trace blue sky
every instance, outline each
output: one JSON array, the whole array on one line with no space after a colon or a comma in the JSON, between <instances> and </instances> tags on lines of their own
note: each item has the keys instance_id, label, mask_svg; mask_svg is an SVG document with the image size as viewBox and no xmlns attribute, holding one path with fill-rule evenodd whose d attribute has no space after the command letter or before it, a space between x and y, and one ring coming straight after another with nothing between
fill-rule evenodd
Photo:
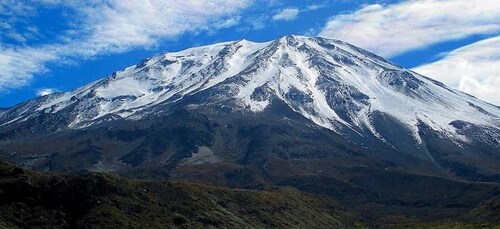
<instances>
[{"instance_id":1,"label":"blue sky","mask_svg":"<svg viewBox=\"0 0 500 229\"><path fill-rule=\"evenodd\" d=\"M161 53L223 41L245 39L255 41L268 41L287 34L329 37L343 40L378 54L400 65L441 81L452 87L474 95L489 102L500 105L500 0L414 0L410 1L314 0L111 0L104 1L20 0L0 0L0 107L8 107L40 95L61 91L71 90L139 62L143 59Z\"/></svg>"}]
</instances>

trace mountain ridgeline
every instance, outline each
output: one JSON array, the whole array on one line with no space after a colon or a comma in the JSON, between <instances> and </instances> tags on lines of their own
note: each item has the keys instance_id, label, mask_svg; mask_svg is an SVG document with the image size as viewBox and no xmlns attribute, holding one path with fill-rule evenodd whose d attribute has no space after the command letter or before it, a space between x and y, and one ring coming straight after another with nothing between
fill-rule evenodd
<instances>
[{"instance_id":1,"label":"mountain ridgeline","mask_svg":"<svg viewBox=\"0 0 500 229\"><path fill-rule=\"evenodd\" d=\"M0 110L0 157L21 166L40 171L73 173L92 172L112 172L135 178L155 178L192 181L233 188L260 189L288 186L307 192L335 198L352 206L364 219L388 222L403 220L453 218L500 194L500 108L394 64L376 55L341 41L322 38L289 35L269 42L258 43L244 40L214 44L156 56L114 73L110 76L69 92L52 94L34 99L4 110Z\"/></svg>"}]
</instances>

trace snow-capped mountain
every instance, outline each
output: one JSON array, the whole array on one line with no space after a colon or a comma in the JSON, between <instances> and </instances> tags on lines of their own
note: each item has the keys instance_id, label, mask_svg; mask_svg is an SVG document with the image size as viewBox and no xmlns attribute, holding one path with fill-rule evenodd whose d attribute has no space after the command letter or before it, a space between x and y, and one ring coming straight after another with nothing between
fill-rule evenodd
<instances>
[{"instance_id":1,"label":"snow-capped mountain","mask_svg":"<svg viewBox=\"0 0 500 229\"><path fill-rule=\"evenodd\" d=\"M394 166L421 171L422 164L428 163L441 172L450 170L456 174L463 172L473 177L478 174L500 176L500 108L448 87L441 83L391 63L378 56L341 41L322 38L289 35L272 41L260 43L244 40L214 44L156 56L117 72L106 78L89 84L70 92L54 94L34 99L0 112L0 146L10 153L20 148L11 147L12 140L35 133L84 133L111 123L150 120L184 110L200 113L208 118L202 120L196 115L189 119L175 119L182 123L197 120L206 124L209 137L191 141L188 148L172 150L179 142L158 146L164 139L145 141L129 150L124 149L109 159L107 169L123 162L137 165L150 161L166 164L177 164L197 153L196 148L209 145L210 162L224 160L249 160L247 151L229 156L227 151L239 152L242 144L247 145L249 150L255 150L248 139L248 129L240 129L235 133L217 129L224 123L224 128L277 116L268 125L280 123L287 126L285 131L272 133L271 138L286 132L286 137L307 133L328 133L328 153L357 152L345 157L356 163L378 161L378 166ZM93 144L91 140L86 147L100 156L110 145ZM315 148L311 150L295 149L312 157L327 148ZM289 148L271 148L274 153L284 151L279 157L292 157ZM58 148L44 154L49 158L53 153L81 147L81 141L77 147ZM306 123L301 132L285 123ZM103 167L103 162L99 156L94 165ZM284 115L287 109L297 116ZM140 132L146 140L150 133ZM361 160L351 155L365 155ZM236 118L247 119L227 123ZM277 113L276 108L279 104L283 105ZM334 140L337 148L331 150ZM271 143L265 147L276 146Z\"/></svg>"},{"instance_id":2,"label":"snow-capped mountain","mask_svg":"<svg viewBox=\"0 0 500 229\"><path fill-rule=\"evenodd\" d=\"M15 122L23 122L42 113L56 113L69 110L72 114L67 127L78 128L91 125L104 117L140 119L144 111L163 103L174 103L186 97L212 90L206 101L219 102L233 100L240 108L255 112L261 112L274 100L281 100L294 110L319 125L337 132L346 127L351 129L368 128L377 136L369 117L371 113L378 111L391 115L412 129L418 139L416 124L423 122L438 131L459 137L451 122L458 120L500 129L500 109L461 92L451 89L440 83L395 65L375 55L340 41L314 37L286 36L270 42L258 43L245 40L220 43L157 56L115 73L110 77L94 82L70 92L50 95L30 101L8 110L1 117L2 126Z\"/></svg>"}]
</instances>

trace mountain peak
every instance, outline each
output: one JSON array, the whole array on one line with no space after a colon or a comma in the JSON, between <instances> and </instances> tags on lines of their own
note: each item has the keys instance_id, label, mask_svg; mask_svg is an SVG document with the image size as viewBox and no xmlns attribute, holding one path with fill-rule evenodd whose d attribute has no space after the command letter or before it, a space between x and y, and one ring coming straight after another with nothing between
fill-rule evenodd
<instances>
[{"instance_id":1,"label":"mountain peak","mask_svg":"<svg viewBox=\"0 0 500 229\"><path fill-rule=\"evenodd\" d=\"M314 175L326 168L335 168L340 164L363 167L391 168L427 174L453 176L490 180L498 179L498 151L500 147L500 108L450 88L443 84L393 64L376 55L341 41L314 37L285 36L268 42L236 41L225 42L154 56L100 80L71 91L37 98L0 112L0 154L18 159L16 152L24 151L25 163L45 167L58 164L61 157L73 162L68 166L83 164L97 170L129 169L136 166L148 166L153 164L165 169L194 163L227 161L246 164L252 161L260 166L277 158L291 161L285 164L304 163ZM25 152L27 142L37 142L36 146ZM58 143L45 149L38 147ZM86 162L79 162L80 158L87 158Z\"/></svg>"},{"instance_id":2,"label":"mountain peak","mask_svg":"<svg viewBox=\"0 0 500 229\"><path fill-rule=\"evenodd\" d=\"M321 126L340 133L345 129L361 134L366 129L377 135L370 118L373 113L382 112L392 116L409 126L417 139L417 125L422 122L434 128L459 137L450 122L460 120L499 128L500 110L496 107L448 88L442 84L395 65L378 56L344 42L317 37L286 35L272 41L260 43L244 40L225 42L168 53L146 59L140 63L117 72L107 78L89 84L73 91L39 98L2 112L0 119L4 125L26 121L42 113L67 113L69 128L80 128L112 119L128 118L139 119L144 116L158 111L155 107L179 103L220 104L251 112L262 112L275 101L282 101L293 110Z\"/></svg>"}]
</instances>

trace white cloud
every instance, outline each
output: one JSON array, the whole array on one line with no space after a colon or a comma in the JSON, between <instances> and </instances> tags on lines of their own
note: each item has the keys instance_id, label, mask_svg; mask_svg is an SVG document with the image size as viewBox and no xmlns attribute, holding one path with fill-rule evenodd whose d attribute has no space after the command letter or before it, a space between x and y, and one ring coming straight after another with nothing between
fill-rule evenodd
<instances>
[{"instance_id":1,"label":"white cloud","mask_svg":"<svg viewBox=\"0 0 500 229\"><path fill-rule=\"evenodd\" d=\"M235 17L234 17L223 20L217 23L215 26L218 29L228 28L232 27L236 25L240 22L241 17L239 16Z\"/></svg>"},{"instance_id":2,"label":"white cloud","mask_svg":"<svg viewBox=\"0 0 500 229\"><path fill-rule=\"evenodd\" d=\"M99 1L95 0L81 1L31 0L31 4L40 6L61 7L70 9L74 18L67 18L72 25L71 29L62 32L54 42L60 42L33 46L14 46L0 43L0 92L7 89L14 88L27 84L34 75L46 71L46 63L69 63L76 59L84 59L107 54L124 52L136 48L145 48L154 47L160 41L164 39L174 39L183 33L205 31L212 32L216 30L236 25L239 20L238 13L251 4L253 0L172 0L168 1L156 0L131 0L123 1L119 0ZM0 4L0 13L12 15L12 10L18 11L20 15L24 15L32 8L27 8L15 1L10 4Z\"/></svg>"},{"instance_id":3,"label":"white cloud","mask_svg":"<svg viewBox=\"0 0 500 229\"><path fill-rule=\"evenodd\" d=\"M386 57L392 57L410 50L420 49L436 43L464 38L476 34L492 34L500 32L500 1L496 0L410 0L395 4L387 5L374 4L365 6L357 11L332 17L319 35L346 41Z\"/></svg>"},{"instance_id":4,"label":"white cloud","mask_svg":"<svg viewBox=\"0 0 500 229\"><path fill-rule=\"evenodd\" d=\"M306 8L307 11L313 11L327 7L327 4L325 3L321 4L316 4L308 5Z\"/></svg>"},{"instance_id":5,"label":"white cloud","mask_svg":"<svg viewBox=\"0 0 500 229\"><path fill-rule=\"evenodd\" d=\"M57 57L50 52L44 52L43 50L27 48L18 49L8 48L0 46L0 67L0 91L10 88L15 88L28 84L34 74L43 72L47 69L42 64L48 61L55 60Z\"/></svg>"},{"instance_id":6,"label":"white cloud","mask_svg":"<svg viewBox=\"0 0 500 229\"><path fill-rule=\"evenodd\" d=\"M275 7L281 5L283 5L284 1L283 3L283 0L264 0L263 2L267 4L267 6L271 7Z\"/></svg>"},{"instance_id":7,"label":"white cloud","mask_svg":"<svg viewBox=\"0 0 500 229\"><path fill-rule=\"evenodd\" d=\"M500 106L500 36L495 37L479 41L470 45L457 49L449 53L441 60L412 69L423 75L431 77L460 90L473 95L481 99Z\"/></svg>"},{"instance_id":8,"label":"white cloud","mask_svg":"<svg viewBox=\"0 0 500 229\"><path fill-rule=\"evenodd\" d=\"M33 13L36 11L30 4L26 4L26 2L15 0L4 0L0 1L0 15L13 16L13 15L22 16Z\"/></svg>"},{"instance_id":9,"label":"white cloud","mask_svg":"<svg viewBox=\"0 0 500 229\"><path fill-rule=\"evenodd\" d=\"M0 2L0 42L5 42L23 44L30 39L35 37L37 31L32 29L34 28L30 25L26 19L30 17L38 14L37 9L23 1L9 0L4 0Z\"/></svg>"},{"instance_id":10,"label":"white cloud","mask_svg":"<svg viewBox=\"0 0 500 229\"><path fill-rule=\"evenodd\" d=\"M19 33L14 31L11 31L5 34L5 35L13 40L15 40L17 42L22 43L27 41L26 37Z\"/></svg>"},{"instance_id":11,"label":"white cloud","mask_svg":"<svg viewBox=\"0 0 500 229\"><path fill-rule=\"evenodd\" d=\"M297 17L299 13L299 10L296 8L288 8L280 10L277 14L276 14L272 16L272 19L275 20L283 20L288 21L295 20Z\"/></svg>"},{"instance_id":12,"label":"white cloud","mask_svg":"<svg viewBox=\"0 0 500 229\"><path fill-rule=\"evenodd\" d=\"M242 27L238 28L238 30L243 31L247 31L251 29L256 30L264 29L266 27L266 23L267 23L270 17L267 15L254 15L252 16L246 17L245 22L249 27Z\"/></svg>"},{"instance_id":13,"label":"white cloud","mask_svg":"<svg viewBox=\"0 0 500 229\"><path fill-rule=\"evenodd\" d=\"M51 94L58 92L59 92L59 90L55 88L41 88L37 90L36 93L37 96L43 96Z\"/></svg>"}]
</instances>

